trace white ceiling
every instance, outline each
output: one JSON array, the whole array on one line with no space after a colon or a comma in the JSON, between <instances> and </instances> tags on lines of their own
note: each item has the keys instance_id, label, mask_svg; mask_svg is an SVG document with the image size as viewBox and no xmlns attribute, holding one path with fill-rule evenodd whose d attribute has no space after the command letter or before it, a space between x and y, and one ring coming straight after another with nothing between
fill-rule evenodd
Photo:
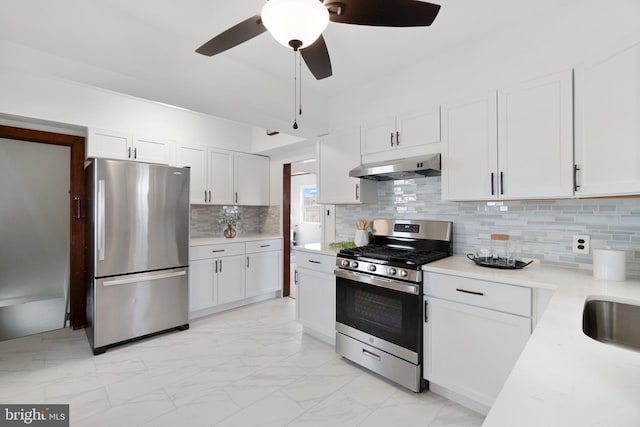
<instances>
[{"instance_id":1,"label":"white ceiling","mask_svg":"<svg viewBox=\"0 0 640 427\"><path fill-rule=\"evenodd\" d=\"M281 46L267 33L212 58L194 53L195 49L218 33L260 11L265 0L226 1L222 0L55 0L1 0L0 5L0 38L36 55L47 52L37 63L43 68L69 79L259 126L289 131L293 110L293 60L291 51ZM300 129L301 134L317 134L323 130L322 116L331 97L357 86L381 80L398 70L408 67L438 53L489 33L551 12L562 4L581 0L433 0L443 6L432 27L414 28L380 28L330 23L324 35L331 56L334 76L316 82L308 71L303 71L303 100L314 117L312 129ZM66 67L54 67L52 56L68 63Z\"/></svg>"}]
</instances>

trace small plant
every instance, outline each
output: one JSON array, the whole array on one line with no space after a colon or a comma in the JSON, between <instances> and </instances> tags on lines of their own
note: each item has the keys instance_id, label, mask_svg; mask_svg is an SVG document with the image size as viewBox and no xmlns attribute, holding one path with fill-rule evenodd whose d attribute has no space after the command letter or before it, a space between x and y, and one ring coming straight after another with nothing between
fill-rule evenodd
<instances>
[{"instance_id":1,"label":"small plant","mask_svg":"<svg viewBox=\"0 0 640 427\"><path fill-rule=\"evenodd\" d=\"M241 220L241 215L236 206L232 208L224 208L222 213L219 219L219 223L224 226L230 226L236 229Z\"/></svg>"}]
</instances>

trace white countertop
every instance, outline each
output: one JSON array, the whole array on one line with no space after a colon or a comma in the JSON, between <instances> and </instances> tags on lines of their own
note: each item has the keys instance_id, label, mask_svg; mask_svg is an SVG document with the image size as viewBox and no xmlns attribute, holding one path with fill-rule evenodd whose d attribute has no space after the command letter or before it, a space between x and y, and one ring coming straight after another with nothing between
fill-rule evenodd
<instances>
[{"instance_id":1,"label":"white countertop","mask_svg":"<svg viewBox=\"0 0 640 427\"><path fill-rule=\"evenodd\" d=\"M318 253L331 256L336 256L340 249L341 248L333 248L328 245L322 245L319 243L313 243L299 246L294 246L292 249L296 251L301 251L313 253Z\"/></svg>"},{"instance_id":2,"label":"white countertop","mask_svg":"<svg viewBox=\"0 0 640 427\"><path fill-rule=\"evenodd\" d=\"M538 288L554 289L555 293L482 426L488 427L611 426L640 426L640 352L620 348L598 342L582 333L582 311L587 296L596 295L611 299L625 299L634 304L640 304L640 281L630 280L621 282L607 281L593 278L591 271L558 268L535 264L530 265L521 270L501 270L479 267L465 257L450 257L424 266L422 270Z\"/></svg>"},{"instance_id":3,"label":"white countertop","mask_svg":"<svg viewBox=\"0 0 640 427\"><path fill-rule=\"evenodd\" d=\"M270 239L283 238L278 235L271 235L258 234L254 235L246 235L238 236L234 238L226 238L222 236L216 237L212 237L190 238L190 246L198 246L214 244L227 243L237 243L251 241L266 240Z\"/></svg>"}]
</instances>

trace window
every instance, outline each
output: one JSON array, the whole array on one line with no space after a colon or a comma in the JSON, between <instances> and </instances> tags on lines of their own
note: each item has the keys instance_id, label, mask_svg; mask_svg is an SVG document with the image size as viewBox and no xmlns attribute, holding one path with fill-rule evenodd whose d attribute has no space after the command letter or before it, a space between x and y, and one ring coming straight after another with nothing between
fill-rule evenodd
<instances>
[{"instance_id":1,"label":"window","mask_svg":"<svg viewBox=\"0 0 640 427\"><path fill-rule=\"evenodd\" d=\"M320 223L320 205L318 205L316 200L317 196L317 188L314 186L307 186L302 188L302 195L301 199L302 203L301 216L301 222L308 223Z\"/></svg>"}]
</instances>

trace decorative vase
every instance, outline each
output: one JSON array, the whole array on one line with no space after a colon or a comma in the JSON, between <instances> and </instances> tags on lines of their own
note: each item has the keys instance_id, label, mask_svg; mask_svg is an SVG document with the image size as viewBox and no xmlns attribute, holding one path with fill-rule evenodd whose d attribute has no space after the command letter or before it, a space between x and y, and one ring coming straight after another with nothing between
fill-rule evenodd
<instances>
[{"instance_id":1,"label":"decorative vase","mask_svg":"<svg viewBox=\"0 0 640 427\"><path fill-rule=\"evenodd\" d=\"M354 242L356 246L364 246L368 244L369 242L368 230L356 230L354 238Z\"/></svg>"},{"instance_id":2,"label":"decorative vase","mask_svg":"<svg viewBox=\"0 0 640 427\"><path fill-rule=\"evenodd\" d=\"M228 224L223 233L225 238L234 238L236 235L236 229L230 224Z\"/></svg>"}]
</instances>

